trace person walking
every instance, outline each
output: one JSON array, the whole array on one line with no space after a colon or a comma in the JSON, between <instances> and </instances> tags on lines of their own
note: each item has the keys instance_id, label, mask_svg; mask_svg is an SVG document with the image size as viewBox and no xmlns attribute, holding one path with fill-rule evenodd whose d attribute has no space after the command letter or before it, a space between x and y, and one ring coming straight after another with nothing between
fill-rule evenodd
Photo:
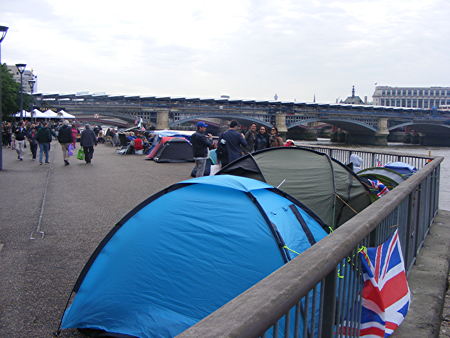
<instances>
[{"instance_id":1,"label":"person walking","mask_svg":"<svg viewBox=\"0 0 450 338\"><path fill-rule=\"evenodd\" d=\"M73 142L72 133L72 131L67 120L63 120L63 124L59 130L58 136L58 140L61 145L61 146L63 153L63 159L66 167L70 164L68 160L69 156L68 153L68 149L69 145Z\"/></svg>"},{"instance_id":2,"label":"person walking","mask_svg":"<svg viewBox=\"0 0 450 338\"><path fill-rule=\"evenodd\" d=\"M45 163L48 164L49 162L49 154L50 144L52 140L52 133L48 126L48 122L44 122L41 128L39 128L36 134L36 141L38 142L39 146L39 162L41 166L43 163L43 156L45 153Z\"/></svg>"},{"instance_id":3,"label":"person walking","mask_svg":"<svg viewBox=\"0 0 450 338\"><path fill-rule=\"evenodd\" d=\"M193 152L193 156L195 163L195 167L194 169L196 177L200 177L204 176L204 174L208 157L208 150L212 145L212 135L210 134L205 135L207 124L201 121L197 123L197 131L191 136L191 140Z\"/></svg>"},{"instance_id":4,"label":"person walking","mask_svg":"<svg viewBox=\"0 0 450 338\"><path fill-rule=\"evenodd\" d=\"M255 150L259 150L263 149L268 148L270 144L269 141L269 136L266 131L266 128L263 126L261 126L256 136L255 143Z\"/></svg>"},{"instance_id":5,"label":"person walking","mask_svg":"<svg viewBox=\"0 0 450 338\"><path fill-rule=\"evenodd\" d=\"M252 123L249 128L249 129L245 134L245 139L248 145L247 147L247 151L250 153L255 151L255 143L257 132L256 133L257 127L256 123Z\"/></svg>"},{"instance_id":6,"label":"person walking","mask_svg":"<svg viewBox=\"0 0 450 338\"><path fill-rule=\"evenodd\" d=\"M83 148L85 156L85 160L86 164L90 164L93 157L94 149L94 144L96 147L97 143L97 139L94 132L91 128L89 124L85 124L85 129L81 132L80 143L80 144Z\"/></svg>"},{"instance_id":7,"label":"person walking","mask_svg":"<svg viewBox=\"0 0 450 338\"><path fill-rule=\"evenodd\" d=\"M79 132L79 131L76 125L74 124L72 124L71 129L72 137L72 141L73 149L76 149L76 145L77 139Z\"/></svg>"},{"instance_id":8,"label":"person walking","mask_svg":"<svg viewBox=\"0 0 450 338\"><path fill-rule=\"evenodd\" d=\"M224 166L229 163L237 159L242 156L242 152L241 147L247 147L248 145L243 134L238 131L239 127L238 121L232 120L229 125L229 129L222 134L219 139L219 143L224 144L226 149L227 157L220 159L222 166Z\"/></svg>"},{"instance_id":9,"label":"person walking","mask_svg":"<svg viewBox=\"0 0 450 338\"><path fill-rule=\"evenodd\" d=\"M21 162L23 159L23 151L25 143L25 137L27 136L27 132L25 128L23 127L23 123L24 122L20 121L17 128L16 128L14 132L15 136L15 149L18 155L18 158Z\"/></svg>"}]
</instances>

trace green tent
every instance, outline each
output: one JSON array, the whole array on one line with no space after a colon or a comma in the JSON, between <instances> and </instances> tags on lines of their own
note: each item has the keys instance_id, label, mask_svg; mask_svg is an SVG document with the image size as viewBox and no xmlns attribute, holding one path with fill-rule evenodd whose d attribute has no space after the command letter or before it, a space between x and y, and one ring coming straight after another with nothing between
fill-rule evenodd
<instances>
[{"instance_id":1,"label":"green tent","mask_svg":"<svg viewBox=\"0 0 450 338\"><path fill-rule=\"evenodd\" d=\"M280 147L265 149L245 155L221 169L217 174L228 174L247 177L259 180L279 188L297 199L319 216L324 223L334 228L344 223L371 203L368 189L348 167L325 154L301 147Z\"/></svg>"},{"instance_id":2,"label":"green tent","mask_svg":"<svg viewBox=\"0 0 450 338\"><path fill-rule=\"evenodd\" d=\"M370 179L376 179L380 181L391 190L406 179L405 177L395 171L394 170L382 167L372 167L360 171L357 173L358 177L364 177Z\"/></svg>"}]
</instances>

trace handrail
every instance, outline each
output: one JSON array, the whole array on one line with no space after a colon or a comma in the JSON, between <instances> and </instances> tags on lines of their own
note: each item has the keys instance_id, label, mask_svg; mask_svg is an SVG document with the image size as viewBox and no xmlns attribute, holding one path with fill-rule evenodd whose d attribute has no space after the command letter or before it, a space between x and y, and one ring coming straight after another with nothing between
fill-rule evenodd
<instances>
[{"instance_id":1,"label":"handrail","mask_svg":"<svg viewBox=\"0 0 450 338\"><path fill-rule=\"evenodd\" d=\"M364 147L359 149L357 148L353 148L351 149L334 146L325 145L323 146L315 144L314 145L310 144L299 144L300 147L304 147L314 149L319 149L324 148L334 150L345 150L350 151L353 153L357 152L361 152L375 154L380 154L380 152L375 150L369 150ZM390 151L387 155L399 156L415 158L428 159L432 159L435 157L425 154L418 154L406 153L395 151Z\"/></svg>"},{"instance_id":2,"label":"handrail","mask_svg":"<svg viewBox=\"0 0 450 338\"><path fill-rule=\"evenodd\" d=\"M433 157L432 161L393 190L362 211L302 254L279 269L187 330L182 333L177 337L255 337L262 334L269 328L281 317L297 304L299 299L306 296L316 285L331 273L342 260L346 257L384 220L427 179L433 174L443 160L443 157Z\"/></svg>"}]
</instances>

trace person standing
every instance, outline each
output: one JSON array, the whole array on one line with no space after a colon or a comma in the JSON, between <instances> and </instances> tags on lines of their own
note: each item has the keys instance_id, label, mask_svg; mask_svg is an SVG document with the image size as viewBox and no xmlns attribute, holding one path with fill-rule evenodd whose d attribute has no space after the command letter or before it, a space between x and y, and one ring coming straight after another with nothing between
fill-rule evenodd
<instances>
[{"instance_id":1,"label":"person standing","mask_svg":"<svg viewBox=\"0 0 450 338\"><path fill-rule=\"evenodd\" d=\"M219 143L224 143L226 148L227 158L221 160L222 167L229 163L237 159L242 156L241 146L247 147L248 145L243 134L238 131L239 127L238 121L232 120L229 125L229 129L222 134L219 139Z\"/></svg>"},{"instance_id":2,"label":"person standing","mask_svg":"<svg viewBox=\"0 0 450 338\"><path fill-rule=\"evenodd\" d=\"M68 160L69 156L68 153L68 149L69 145L73 142L72 133L72 131L67 120L63 120L63 124L59 130L58 136L58 140L61 145L61 146L63 153L63 158L65 165L66 166L70 164Z\"/></svg>"},{"instance_id":3,"label":"person standing","mask_svg":"<svg viewBox=\"0 0 450 338\"><path fill-rule=\"evenodd\" d=\"M191 136L191 140L193 152L193 157L195 161L195 169L194 167L196 177L200 177L204 176L204 174L208 157L208 150L212 145L212 135L210 134L205 135L207 124L203 122L197 122L197 131Z\"/></svg>"},{"instance_id":4,"label":"person standing","mask_svg":"<svg viewBox=\"0 0 450 338\"><path fill-rule=\"evenodd\" d=\"M25 137L27 136L27 132L25 128L23 127L23 123L24 122L20 121L17 128L14 130L16 144L15 145L15 149L18 155L18 158L21 162L23 159L23 151L25 143Z\"/></svg>"},{"instance_id":5,"label":"person standing","mask_svg":"<svg viewBox=\"0 0 450 338\"><path fill-rule=\"evenodd\" d=\"M283 139L280 137L278 131L276 127L272 127L269 138L270 146L271 147L280 147L284 145Z\"/></svg>"},{"instance_id":6,"label":"person standing","mask_svg":"<svg viewBox=\"0 0 450 338\"><path fill-rule=\"evenodd\" d=\"M90 164L93 157L94 149L94 145L97 145L97 139L94 132L91 128L90 125L86 124L84 129L81 134L80 140L80 144L83 148L85 156L85 160L86 164Z\"/></svg>"},{"instance_id":7,"label":"person standing","mask_svg":"<svg viewBox=\"0 0 450 338\"><path fill-rule=\"evenodd\" d=\"M259 150L263 149L268 148L270 144L269 141L269 136L266 131L266 128L263 126L261 126L256 136L255 145L255 150Z\"/></svg>"},{"instance_id":8,"label":"person standing","mask_svg":"<svg viewBox=\"0 0 450 338\"><path fill-rule=\"evenodd\" d=\"M50 144L52 140L52 134L47 122L44 122L41 128L39 128L36 134L36 141L38 142L39 146L40 153L39 154L39 162L41 166L43 162L43 156L45 153L45 163L48 164L49 162L49 154Z\"/></svg>"},{"instance_id":9,"label":"person standing","mask_svg":"<svg viewBox=\"0 0 450 338\"><path fill-rule=\"evenodd\" d=\"M247 151L250 153L254 151L255 149L255 143L256 137L257 131L256 133L257 127L256 123L252 123L250 126L249 130L245 133L245 139L248 145L247 147Z\"/></svg>"},{"instance_id":10,"label":"person standing","mask_svg":"<svg viewBox=\"0 0 450 338\"><path fill-rule=\"evenodd\" d=\"M32 154L32 159L35 160L36 160L37 151L38 143L36 139L37 130L35 125L34 123L30 125L30 127L27 132L27 138L29 142L30 150Z\"/></svg>"}]
</instances>

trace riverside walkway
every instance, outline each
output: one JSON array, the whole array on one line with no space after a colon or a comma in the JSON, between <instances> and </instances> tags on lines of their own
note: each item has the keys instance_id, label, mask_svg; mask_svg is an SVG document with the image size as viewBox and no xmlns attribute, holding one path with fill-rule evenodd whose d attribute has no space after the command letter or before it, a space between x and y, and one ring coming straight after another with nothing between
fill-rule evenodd
<instances>
[{"instance_id":1,"label":"riverside walkway","mask_svg":"<svg viewBox=\"0 0 450 338\"><path fill-rule=\"evenodd\" d=\"M114 149L103 144L96 147L92 166L72 158L70 166L64 167L61 150L58 142L53 142L49 165L39 165L37 161L32 161L28 147L23 161L18 161L15 151L3 148L4 171L0 172L0 230L0 337L50 337L57 327L68 296L82 268L97 245L115 224L129 211L147 197L172 184L189 178L193 163L161 164L144 160L142 156L122 156L115 154ZM433 312L428 308L423 309L428 317L423 316L420 305L411 310L411 318L423 318L419 325L426 326L423 322L434 316L430 331L435 333L439 322L435 315L440 313L439 296L430 288L417 289L412 285L413 296L422 295L439 301L433 305ZM435 232L438 242L443 240L442 236L449 235L449 213L437 218L438 227L433 226L430 231L432 239ZM441 257L446 253L436 253L433 249L436 245L425 242L425 249L431 250L431 259ZM418 332L413 319L412 324L402 337L424 337L410 333ZM418 266L430 271L430 265L437 262L418 259ZM61 337L82 337L75 329L62 332ZM419 272L416 285L428 286L433 279L422 279ZM444 258L438 267L443 271L448 270L448 246L443 245L447 250L447 269Z\"/></svg>"},{"instance_id":2,"label":"riverside walkway","mask_svg":"<svg viewBox=\"0 0 450 338\"><path fill-rule=\"evenodd\" d=\"M0 189L1 193L0 216L0 337L50 337L57 327L68 296L82 268L97 245L115 224L130 210L149 196L170 185L188 178L194 163L159 164L134 155L125 156L117 155L110 146L99 145L95 149L93 165L87 165L73 157L69 166L64 166L61 148L55 140L51 146L50 165L39 165L38 161L32 161L28 147L23 161L18 161L16 152L9 149L3 148L4 171L0 172ZM62 336L78 335L77 331L62 334ZM38 225L44 233L44 237L37 231ZM44 205L42 199L46 192Z\"/></svg>"}]
</instances>

